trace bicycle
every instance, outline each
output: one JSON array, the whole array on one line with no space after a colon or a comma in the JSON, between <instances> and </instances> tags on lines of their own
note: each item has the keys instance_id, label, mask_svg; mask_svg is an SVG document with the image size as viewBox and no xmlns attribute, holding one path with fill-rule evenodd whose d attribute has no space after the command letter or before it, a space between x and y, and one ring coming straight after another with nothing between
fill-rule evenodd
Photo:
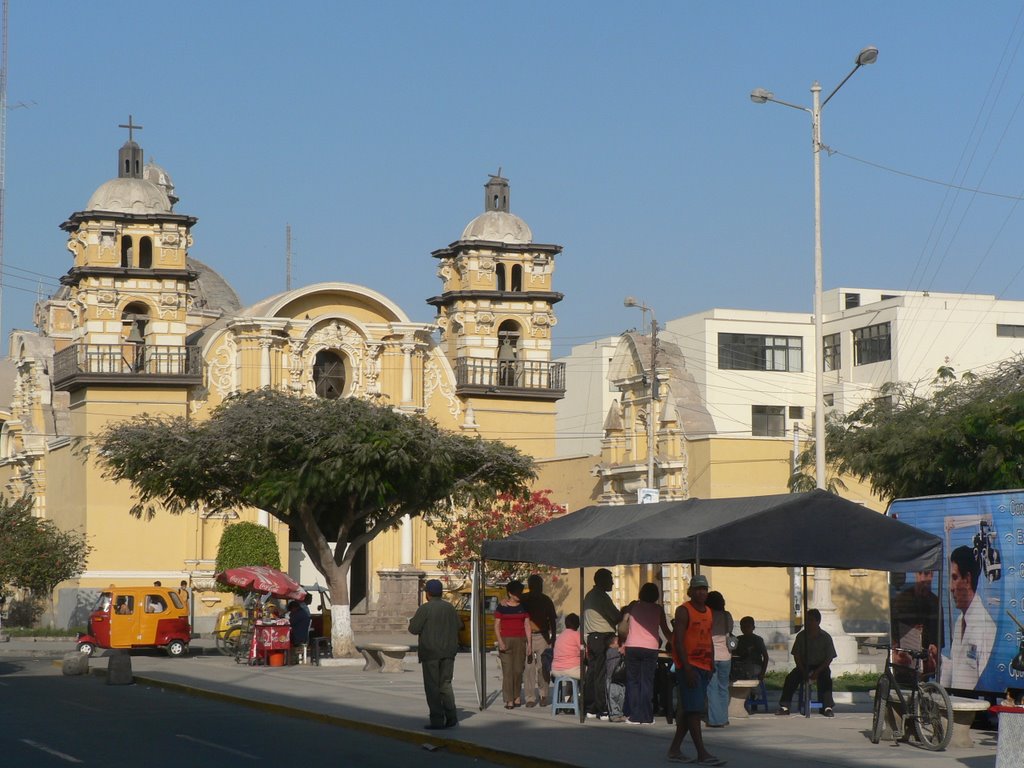
<instances>
[{"instance_id":1,"label":"bicycle","mask_svg":"<svg viewBox=\"0 0 1024 768\"><path fill-rule=\"evenodd\" d=\"M922 680L921 663L928 655L927 651L893 648L887 644L864 644L887 651L884 670L876 685L871 733L871 742L877 744L881 739L885 723L886 707L893 713L893 740L896 744L908 734L910 722L922 747L931 751L944 751L952 736L953 720L952 705L948 694L942 686L933 680ZM894 653L906 654L914 660L913 666L892 662ZM899 681L895 673L896 669L911 673L911 682ZM896 701L890 701L890 693L895 693Z\"/></svg>"}]
</instances>

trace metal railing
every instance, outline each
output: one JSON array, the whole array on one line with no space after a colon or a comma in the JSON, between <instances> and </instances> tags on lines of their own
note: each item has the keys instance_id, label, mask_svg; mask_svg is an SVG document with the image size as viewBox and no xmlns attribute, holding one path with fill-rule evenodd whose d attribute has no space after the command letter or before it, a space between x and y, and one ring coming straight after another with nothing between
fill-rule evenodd
<instances>
[{"instance_id":1,"label":"metal railing","mask_svg":"<svg viewBox=\"0 0 1024 768\"><path fill-rule=\"evenodd\" d=\"M96 344L76 343L54 354L54 382L66 381L80 375L104 375L131 376L140 375L199 377L202 372L202 360L199 348L195 346L150 345L129 343L119 344Z\"/></svg>"},{"instance_id":2,"label":"metal railing","mask_svg":"<svg viewBox=\"0 0 1024 768\"><path fill-rule=\"evenodd\" d=\"M469 358L463 358L456 361L456 386L465 386L495 388L514 388L535 390L565 391L565 364L558 362L532 361L505 361Z\"/></svg>"}]
</instances>

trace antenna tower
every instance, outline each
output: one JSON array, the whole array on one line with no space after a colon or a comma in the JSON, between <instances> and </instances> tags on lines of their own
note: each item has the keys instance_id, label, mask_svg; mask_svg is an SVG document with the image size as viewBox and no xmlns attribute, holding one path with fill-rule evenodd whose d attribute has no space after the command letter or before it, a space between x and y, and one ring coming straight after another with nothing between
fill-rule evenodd
<instances>
[{"instance_id":1,"label":"antenna tower","mask_svg":"<svg viewBox=\"0 0 1024 768\"><path fill-rule=\"evenodd\" d=\"M286 291L290 291L292 287L292 261L291 238L291 228L290 224L286 224Z\"/></svg>"}]
</instances>

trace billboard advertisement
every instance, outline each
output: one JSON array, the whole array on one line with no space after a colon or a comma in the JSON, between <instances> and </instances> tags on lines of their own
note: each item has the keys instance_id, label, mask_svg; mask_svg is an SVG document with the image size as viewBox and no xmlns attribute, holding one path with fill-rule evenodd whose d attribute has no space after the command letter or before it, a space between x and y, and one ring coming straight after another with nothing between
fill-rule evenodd
<instances>
[{"instance_id":1,"label":"billboard advertisement","mask_svg":"<svg viewBox=\"0 0 1024 768\"><path fill-rule=\"evenodd\" d=\"M900 574L891 576L890 608L894 643L900 647L931 651L926 666L931 672L938 666L940 683L955 691L1001 694L1008 688L1024 687L1024 490L994 492L894 500L886 514L944 539L944 560L941 571Z\"/></svg>"}]
</instances>

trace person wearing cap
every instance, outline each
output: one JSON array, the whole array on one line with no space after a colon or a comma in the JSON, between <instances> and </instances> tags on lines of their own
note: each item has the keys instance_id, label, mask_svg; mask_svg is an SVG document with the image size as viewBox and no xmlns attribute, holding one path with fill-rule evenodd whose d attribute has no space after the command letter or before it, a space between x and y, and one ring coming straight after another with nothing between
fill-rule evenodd
<instances>
[{"instance_id":1,"label":"person wearing cap","mask_svg":"<svg viewBox=\"0 0 1024 768\"><path fill-rule=\"evenodd\" d=\"M428 705L430 722L423 727L427 729L442 729L456 726L458 722L452 682L461 621L453 605L442 598L443 586L439 580L431 579L425 585L427 601L421 604L409 623L409 632L418 636L418 656L421 666L426 700Z\"/></svg>"},{"instance_id":2,"label":"person wearing cap","mask_svg":"<svg viewBox=\"0 0 1024 768\"><path fill-rule=\"evenodd\" d=\"M701 716L705 706L706 691L713 669L713 655L712 632L713 612L706 604L709 586L707 577L697 574L691 579L688 590L690 600L676 608L673 638L673 655L676 662L676 673L680 707L682 716L676 719L676 729L667 756L671 762L695 762L692 758L684 757L681 751L682 741L689 733L697 752L695 763L715 766L724 765L725 761L709 753L704 745L701 727Z\"/></svg>"},{"instance_id":3,"label":"person wearing cap","mask_svg":"<svg viewBox=\"0 0 1024 768\"><path fill-rule=\"evenodd\" d=\"M599 568L594 575L594 587L585 595L583 604L584 612L583 622L586 639L587 661L584 683L584 700L589 718L609 719L606 691L606 658L608 639L616 633L616 628L622 617L621 613L616 607L608 594L613 586L612 572L605 568Z\"/></svg>"}]
</instances>

